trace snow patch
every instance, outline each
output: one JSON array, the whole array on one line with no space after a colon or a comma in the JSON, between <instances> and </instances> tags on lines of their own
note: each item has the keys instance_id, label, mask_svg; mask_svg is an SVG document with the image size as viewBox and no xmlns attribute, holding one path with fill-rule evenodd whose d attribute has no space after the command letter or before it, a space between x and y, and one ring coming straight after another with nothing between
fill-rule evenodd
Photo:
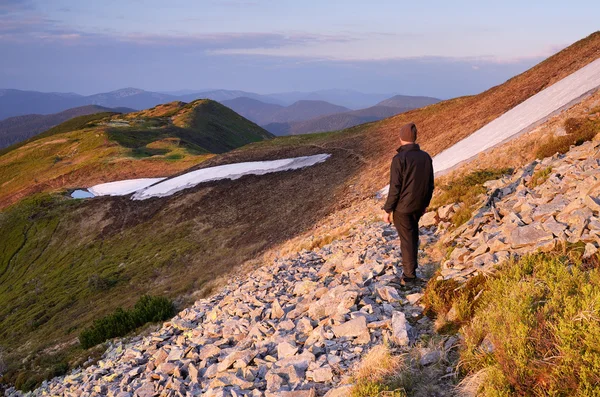
<instances>
[{"instance_id":1,"label":"snow patch","mask_svg":"<svg viewBox=\"0 0 600 397\"><path fill-rule=\"evenodd\" d=\"M435 156L433 160L434 171L438 173L448 170L484 151L515 137L534 125L542 122L554 114L581 101L585 95L594 91L600 87L600 59L596 60L531 97L459 142Z\"/></svg>"},{"instance_id":2,"label":"snow patch","mask_svg":"<svg viewBox=\"0 0 600 397\"><path fill-rule=\"evenodd\" d=\"M294 170L314 165L323 162L330 157L330 153L317 155L300 157L269 161L262 161L238 163L206 168L190 172L162 182L138 191L131 197L135 200L143 200L152 197L163 197L171 195L179 191L193 187L204 182L225 179L235 180L245 175L263 175L269 173Z\"/></svg>"},{"instance_id":3,"label":"snow patch","mask_svg":"<svg viewBox=\"0 0 600 397\"><path fill-rule=\"evenodd\" d=\"M165 180L167 178L164 177L160 178L144 178L124 180L105 183L92 186L87 190L95 196L121 196L128 195L137 191L148 187L158 182Z\"/></svg>"},{"instance_id":4,"label":"snow patch","mask_svg":"<svg viewBox=\"0 0 600 397\"><path fill-rule=\"evenodd\" d=\"M580 102L584 98L600 88L600 58L536 94L526 100L505 113L464 139L447 149L443 151L433 158L433 167L436 175L449 170L487 150L518 136L531 128L544 122L553 115ZM387 195L389 189L389 185L377 192L378 198Z\"/></svg>"}]
</instances>

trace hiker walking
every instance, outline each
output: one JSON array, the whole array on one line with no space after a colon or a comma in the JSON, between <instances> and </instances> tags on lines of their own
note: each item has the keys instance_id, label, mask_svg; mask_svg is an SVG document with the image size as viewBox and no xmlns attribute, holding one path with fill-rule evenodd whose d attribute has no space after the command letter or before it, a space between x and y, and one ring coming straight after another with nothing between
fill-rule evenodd
<instances>
[{"instance_id":1,"label":"hiker walking","mask_svg":"<svg viewBox=\"0 0 600 397\"><path fill-rule=\"evenodd\" d=\"M404 285L417 281L416 272L418 265L417 259L419 242L419 221L429 204L434 190L434 180L432 160L429 154L421 150L416 142L417 134L417 127L413 122L400 127L400 140L401 146L397 149L397 153L392 160L390 175L390 183L388 196L384 208L385 214L384 218L389 224L393 222L398 232L401 244L403 271L399 284Z\"/></svg>"}]
</instances>

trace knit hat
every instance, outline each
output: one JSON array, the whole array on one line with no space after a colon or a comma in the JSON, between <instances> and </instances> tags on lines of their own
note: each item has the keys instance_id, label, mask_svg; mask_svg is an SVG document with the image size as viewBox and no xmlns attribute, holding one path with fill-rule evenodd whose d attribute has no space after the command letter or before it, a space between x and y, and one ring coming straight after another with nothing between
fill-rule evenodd
<instances>
[{"instance_id":1,"label":"knit hat","mask_svg":"<svg viewBox=\"0 0 600 397\"><path fill-rule=\"evenodd\" d=\"M413 123L409 123L404 125L400 128L400 139L407 142L415 142L417 137L417 128L415 124Z\"/></svg>"}]
</instances>

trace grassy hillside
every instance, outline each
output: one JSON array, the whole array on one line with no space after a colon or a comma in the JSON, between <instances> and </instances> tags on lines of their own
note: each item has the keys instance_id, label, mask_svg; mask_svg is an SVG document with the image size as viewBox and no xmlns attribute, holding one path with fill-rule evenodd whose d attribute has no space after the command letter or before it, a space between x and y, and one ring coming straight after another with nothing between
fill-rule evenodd
<instances>
[{"instance_id":1,"label":"grassy hillside","mask_svg":"<svg viewBox=\"0 0 600 397\"><path fill-rule=\"evenodd\" d=\"M0 216L0 301L7 304L0 306L0 345L10 366L35 368L35 362L21 359L34 352L36 357L56 354L67 346L77 350L77 333L93 320L121 306L130 306L144 293L164 294L174 298L206 287L216 278L288 239L312 230L326 216L368 197L387 182L389 161L397 145L399 126L410 120L417 123L421 131L419 141L433 154L456 142L542 89L600 57L600 33L596 33L557 54L529 71L479 95L446 101L380 121L336 132L258 140L269 136L256 127L238 135L234 128L244 119L234 119L219 123L205 114L225 114L229 111L205 101L190 105L175 103L124 116L111 116L105 121L113 124L65 133L38 140L0 157L1 185L15 190L13 183L24 175L46 175L63 166L62 159L54 165L48 163L52 145L63 145L60 152L69 155L69 171L57 172L56 182L67 179L67 175L82 175L118 179L131 176L152 176L174 170L169 164L181 164L182 159L170 162L165 154L135 159L134 149L167 147L173 152L175 139L187 142L184 147L176 146L190 162L201 160L192 151L201 146L204 138L192 142L169 135L174 132L209 126L216 131L226 131L237 143L254 138L257 142L208 159L194 168L252 160L266 160L321 153L333 154L326 162L301 170L206 183L165 198L136 202L123 198L101 198L78 202L54 195L31 198L6 209ZM210 139L210 145L224 145L217 139ZM63 181L54 188L74 185ZM85 170L76 164L94 164ZM13 170L11 176L4 177L5 170ZM73 343L54 349L60 343Z\"/></svg>"},{"instance_id":2,"label":"grassy hillside","mask_svg":"<svg viewBox=\"0 0 600 397\"><path fill-rule=\"evenodd\" d=\"M216 153L221 153L249 143L271 138L271 134L222 105L212 101L202 100L187 104L180 102L162 105L145 111L124 115L104 113L74 118L28 140L0 152L0 209L34 193L89 186L107 181L140 177L148 177L172 175L201 162Z\"/></svg>"}]
</instances>

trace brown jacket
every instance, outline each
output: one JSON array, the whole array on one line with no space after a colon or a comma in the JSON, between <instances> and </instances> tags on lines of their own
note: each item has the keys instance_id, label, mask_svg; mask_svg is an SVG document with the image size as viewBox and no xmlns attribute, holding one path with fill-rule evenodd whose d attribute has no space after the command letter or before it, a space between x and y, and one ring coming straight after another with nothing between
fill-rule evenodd
<instances>
[{"instance_id":1,"label":"brown jacket","mask_svg":"<svg viewBox=\"0 0 600 397\"><path fill-rule=\"evenodd\" d=\"M387 200L384 206L384 210L389 213L395 211L402 213L424 212L431 200L434 188L434 175L433 171L432 160L428 153L421 150L418 144L408 144L400 147L397 152L392 161L390 173L390 186Z\"/></svg>"}]
</instances>

